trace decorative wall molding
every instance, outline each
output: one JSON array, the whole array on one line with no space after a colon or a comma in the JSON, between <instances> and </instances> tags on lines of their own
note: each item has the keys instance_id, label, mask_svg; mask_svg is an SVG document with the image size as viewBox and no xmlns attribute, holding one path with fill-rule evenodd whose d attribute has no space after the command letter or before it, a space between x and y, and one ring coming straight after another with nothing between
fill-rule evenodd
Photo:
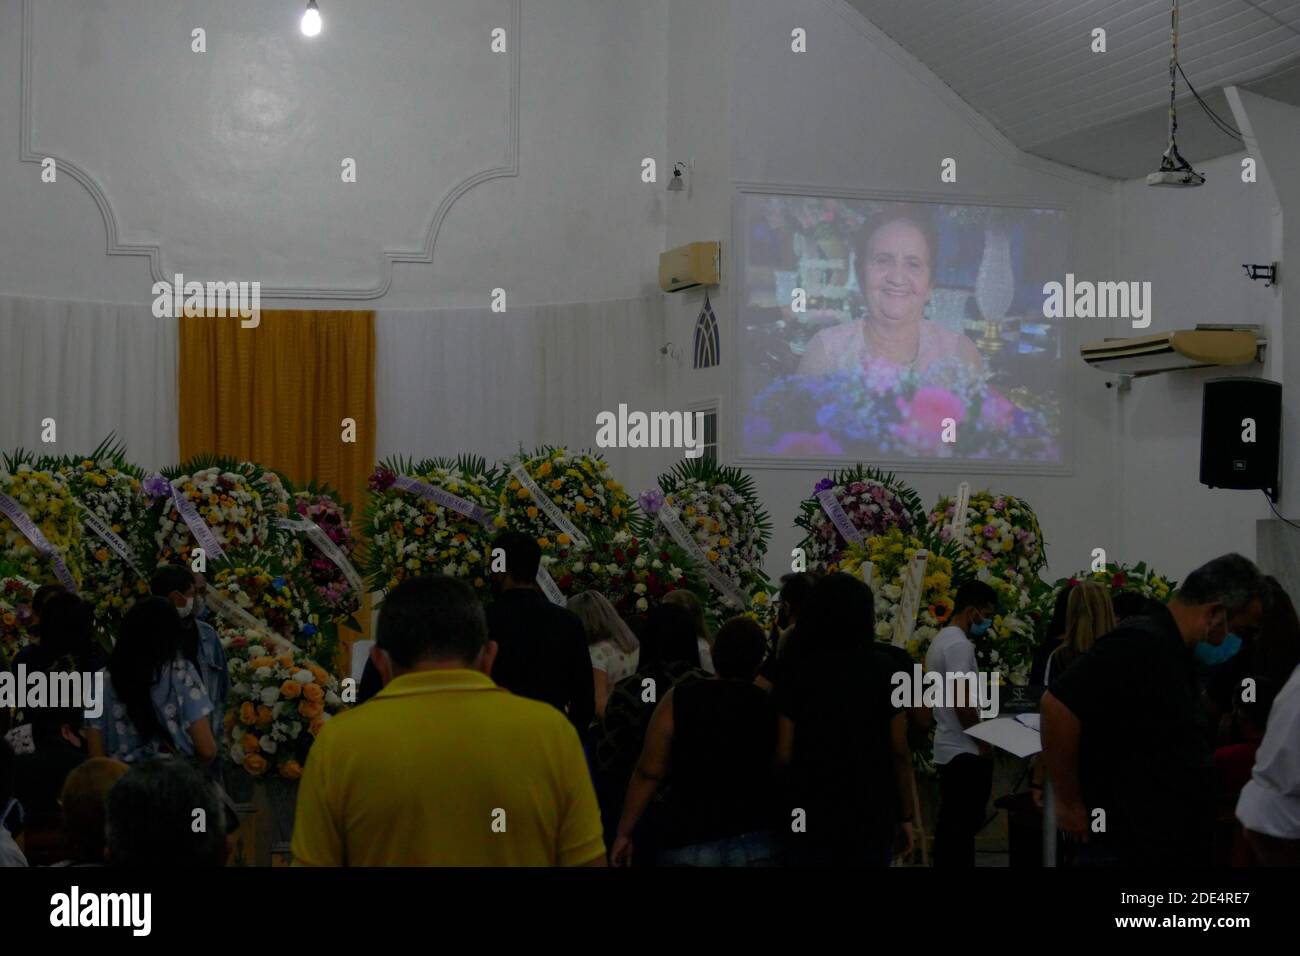
<instances>
[{"instance_id":1,"label":"decorative wall molding","mask_svg":"<svg viewBox=\"0 0 1300 956\"><path fill-rule=\"evenodd\" d=\"M262 287L260 295L265 299L373 300L383 297L391 287L395 262L432 264L435 245L445 217L460 197L476 186L494 179L516 177L519 173L519 133L522 0L511 0L508 52L510 63L509 157L506 165L481 171L462 180L445 195L434 212L422 246L414 249L384 249L384 276L375 286L363 288ZM23 0L22 9L20 156L22 162L41 164L46 158L54 158L59 170L67 173L84 186L95 202L103 220L106 236L106 254L110 256L135 256L148 258L153 281L170 281L171 277L162 266L162 251L159 244L125 243L119 237L118 219L105 192L91 175L72 161L35 148L32 143L32 105L33 11L35 0Z\"/></svg>"}]
</instances>

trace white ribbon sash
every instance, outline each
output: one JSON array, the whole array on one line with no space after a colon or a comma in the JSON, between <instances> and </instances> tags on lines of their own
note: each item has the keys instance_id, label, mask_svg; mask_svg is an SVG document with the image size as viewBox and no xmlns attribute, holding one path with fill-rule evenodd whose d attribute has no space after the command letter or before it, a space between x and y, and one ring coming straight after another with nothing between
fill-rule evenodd
<instances>
[{"instance_id":1,"label":"white ribbon sash","mask_svg":"<svg viewBox=\"0 0 1300 956\"><path fill-rule=\"evenodd\" d=\"M267 629L265 624L255 616L237 605L223 593L214 586L205 590L204 595L207 604L220 616L242 627L263 630Z\"/></svg>"},{"instance_id":2,"label":"white ribbon sash","mask_svg":"<svg viewBox=\"0 0 1300 956\"><path fill-rule=\"evenodd\" d=\"M131 569L138 579L144 577L136 561L134 553L124 540L113 531L110 525L89 509L83 509L82 516L83 525L88 528L115 552Z\"/></svg>"},{"instance_id":3,"label":"white ribbon sash","mask_svg":"<svg viewBox=\"0 0 1300 956\"><path fill-rule=\"evenodd\" d=\"M0 512L6 515L33 546L37 553L51 561L56 578L71 593L77 593L75 581L58 550L53 547L40 529L13 498L0 491Z\"/></svg>"},{"instance_id":4,"label":"white ribbon sash","mask_svg":"<svg viewBox=\"0 0 1300 956\"><path fill-rule=\"evenodd\" d=\"M193 504L184 493L171 484L171 492L172 500L179 514L204 552L206 557L218 561L225 560L226 555L213 530L198 513Z\"/></svg>"},{"instance_id":5,"label":"white ribbon sash","mask_svg":"<svg viewBox=\"0 0 1300 956\"><path fill-rule=\"evenodd\" d=\"M744 608L748 603L745 596L737 584L714 567L702 549L682 523L676 511L672 506L665 503L658 511L658 517L676 543L697 560L710 584L728 601L738 608Z\"/></svg>"},{"instance_id":6,"label":"white ribbon sash","mask_svg":"<svg viewBox=\"0 0 1300 956\"><path fill-rule=\"evenodd\" d=\"M914 633L925 569L928 563L928 552L923 549L916 552L911 563L905 571L903 593L896 611L893 644L903 647Z\"/></svg>"},{"instance_id":7,"label":"white ribbon sash","mask_svg":"<svg viewBox=\"0 0 1300 956\"><path fill-rule=\"evenodd\" d=\"M864 540L863 536L849 518L836 496L833 489L825 489L816 495L822 508L841 535L848 542L860 545Z\"/></svg>"},{"instance_id":8,"label":"white ribbon sash","mask_svg":"<svg viewBox=\"0 0 1300 956\"><path fill-rule=\"evenodd\" d=\"M538 585L552 603L564 607L567 603L567 599L545 567L539 565L536 581Z\"/></svg>"},{"instance_id":9,"label":"white ribbon sash","mask_svg":"<svg viewBox=\"0 0 1300 956\"><path fill-rule=\"evenodd\" d=\"M510 467L511 474L527 489L538 506L548 517L557 530L569 536L573 545L582 550L590 546L588 539L571 523L528 473L521 463L516 462Z\"/></svg>"},{"instance_id":10,"label":"white ribbon sash","mask_svg":"<svg viewBox=\"0 0 1300 956\"><path fill-rule=\"evenodd\" d=\"M344 553L325 531L309 519L297 519L287 518L278 520L277 525L284 529L304 534L330 561L336 565L345 577L350 588L359 596L366 594L364 582Z\"/></svg>"},{"instance_id":11,"label":"white ribbon sash","mask_svg":"<svg viewBox=\"0 0 1300 956\"><path fill-rule=\"evenodd\" d=\"M485 527L489 527L492 523L485 511L479 505L431 484L405 476L397 476L394 486L405 492L416 494L443 507L467 517ZM359 587L357 593L362 593Z\"/></svg>"},{"instance_id":12,"label":"white ribbon sash","mask_svg":"<svg viewBox=\"0 0 1300 956\"><path fill-rule=\"evenodd\" d=\"M969 502L969 483L964 481L959 484L954 507L954 511L951 529L952 538L959 541L966 527L967 521L967 509Z\"/></svg>"}]
</instances>

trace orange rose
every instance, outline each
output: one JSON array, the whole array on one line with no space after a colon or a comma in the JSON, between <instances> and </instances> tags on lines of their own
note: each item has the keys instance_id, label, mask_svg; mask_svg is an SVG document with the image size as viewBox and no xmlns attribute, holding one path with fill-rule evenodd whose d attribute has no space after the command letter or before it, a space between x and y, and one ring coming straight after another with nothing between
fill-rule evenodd
<instances>
[{"instance_id":1,"label":"orange rose","mask_svg":"<svg viewBox=\"0 0 1300 956\"><path fill-rule=\"evenodd\" d=\"M317 702L323 700L324 696L324 692L319 685L314 683L303 686L303 697L310 702Z\"/></svg>"},{"instance_id":2,"label":"orange rose","mask_svg":"<svg viewBox=\"0 0 1300 956\"><path fill-rule=\"evenodd\" d=\"M323 704L320 702L315 702L304 700L299 703L298 710L301 716L308 718L316 718L322 715L323 711Z\"/></svg>"},{"instance_id":3,"label":"orange rose","mask_svg":"<svg viewBox=\"0 0 1300 956\"><path fill-rule=\"evenodd\" d=\"M250 754L244 757L243 763L243 767L251 776L259 776L265 773L267 767L267 763L266 759L257 754Z\"/></svg>"},{"instance_id":4,"label":"orange rose","mask_svg":"<svg viewBox=\"0 0 1300 956\"><path fill-rule=\"evenodd\" d=\"M255 753L260 750L258 737L250 733L245 733L241 739L240 744L245 753Z\"/></svg>"},{"instance_id":5,"label":"orange rose","mask_svg":"<svg viewBox=\"0 0 1300 956\"><path fill-rule=\"evenodd\" d=\"M325 722L322 717L318 717L312 718L309 728L309 731L313 737L317 736L323 727Z\"/></svg>"},{"instance_id":6,"label":"orange rose","mask_svg":"<svg viewBox=\"0 0 1300 956\"><path fill-rule=\"evenodd\" d=\"M223 721L224 728L228 731L234 727L237 721L236 714L232 711L227 711L224 716Z\"/></svg>"},{"instance_id":7,"label":"orange rose","mask_svg":"<svg viewBox=\"0 0 1300 956\"><path fill-rule=\"evenodd\" d=\"M293 680L285 680L280 688L281 696L289 700L297 699L301 694L302 686Z\"/></svg>"},{"instance_id":8,"label":"orange rose","mask_svg":"<svg viewBox=\"0 0 1300 956\"><path fill-rule=\"evenodd\" d=\"M239 722L245 725L250 725L254 723L256 719L256 711L254 706L250 701L245 701L240 705L239 712Z\"/></svg>"},{"instance_id":9,"label":"orange rose","mask_svg":"<svg viewBox=\"0 0 1300 956\"><path fill-rule=\"evenodd\" d=\"M273 713L270 707L260 704L257 708L257 726L264 728L269 727L273 721Z\"/></svg>"},{"instance_id":10,"label":"orange rose","mask_svg":"<svg viewBox=\"0 0 1300 956\"><path fill-rule=\"evenodd\" d=\"M276 662L274 657L265 656L249 661L249 667L255 670L262 667L273 667Z\"/></svg>"},{"instance_id":11,"label":"orange rose","mask_svg":"<svg viewBox=\"0 0 1300 956\"><path fill-rule=\"evenodd\" d=\"M307 668L317 682L324 686L328 682L329 674L322 668L316 664L308 663Z\"/></svg>"},{"instance_id":12,"label":"orange rose","mask_svg":"<svg viewBox=\"0 0 1300 956\"><path fill-rule=\"evenodd\" d=\"M297 780L301 778L302 774L302 767L296 760L290 759L280 766L279 771L279 775L284 778L290 780Z\"/></svg>"},{"instance_id":13,"label":"orange rose","mask_svg":"<svg viewBox=\"0 0 1300 956\"><path fill-rule=\"evenodd\" d=\"M286 668L292 668L294 663L292 655L285 653L276 658L280 664Z\"/></svg>"}]
</instances>

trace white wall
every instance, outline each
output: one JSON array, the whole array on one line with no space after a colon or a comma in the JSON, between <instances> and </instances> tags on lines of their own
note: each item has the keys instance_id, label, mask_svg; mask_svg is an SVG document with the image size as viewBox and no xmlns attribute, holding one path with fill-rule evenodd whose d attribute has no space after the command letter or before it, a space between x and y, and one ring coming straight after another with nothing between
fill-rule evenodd
<instances>
[{"instance_id":1,"label":"white wall","mask_svg":"<svg viewBox=\"0 0 1300 956\"><path fill-rule=\"evenodd\" d=\"M1154 307L1150 333L1210 323L1233 322L1259 324L1270 339L1264 366L1178 372L1136 380L1130 393L1116 399L1122 410L1122 469L1115 495L1123 519L1117 536L1124 553L1149 559L1159 570L1179 578L1210 557L1232 550L1255 557L1255 520L1270 514L1262 492L1209 489L1199 483L1200 430L1203 382L1211 379L1243 375L1282 380L1282 327L1279 288L1248 280L1242 263L1269 263L1278 258L1274 235L1280 235L1281 212L1266 181L1242 183L1241 153L1194 165L1208 178L1202 188L1177 190L1148 188L1143 180L1119 185L1115 250L1119 275L1151 281Z\"/></svg>"},{"instance_id":2,"label":"white wall","mask_svg":"<svg viewBox=\"0 0 1300 956\"><path fill-rule=\"evenodd\" d=\"M959 194L997 200L1032 198L1077 209L1074 273L1107 278L1111 268L1111 183L1020 154L941 83L839 0L720 0L716 3L673 4L692 25L672 30L671 62L683 71L693 64L707 84L702 102L694 102L685 90L670 98L670 141L675 156L725 156L729 171L725 177L696 175L695 194L682 208L670 211L669 240L703 239L719 228L729 240L730 180L933 193L946 189L938 180L941 158L957 158ZM1113 426L1118 408L1101 386L1103 377L1080 368L1075 406L1075 468L1070 477L973 476L974 484L1024 496L1034 505L1044 526L1052 572L1064 574L1083 565L1093 546L1116 547L1120 515L1115 493L1119 449ZM776 527L767 570L774 576L789 569L789 553L799 536L791 524L798 504L822 473L807 470L756 469L756 480ZM956 476L903 473L928 502L956 488ZM724 277L723 290L713 298L725 304L724 375L730 378L735 347L729 278ZM688 342L697 304L679 307L670 332L674 341ZM720 386L719 377L685 371L681 390L686 395ZM796 26L808 31L809 53L792 54L789 35ZM690 119L685 111L711 118L712 124ZM690 64L679 64L678 50L689 51ZM1109 328L1094 327L1098 338L1110 333Z\"/></svg>"},{"instance_id":3,"label":"white wall","mask_svg":"<svg viewBox=\"0 0 1300 956\"><path fill-rule=\"evenodd\" d=\"M32 3L32 145L81 164L100 186L116 218L120 243L160 244L161 267L197 278L251 278L289 288L362 287L382 278L381 249L419 247L441 199L471 172L509 162L510 93L508 57L489 52L489 30L509 23L514 0L402 0L325 10L326 30L313 44L296 33L296 6L245 0L215 8L198 0L125 0L110 6L51 0ZM521 35L511 38L520 55L518 175L481 182L457 199L441 223L431 264L396 264L389 294L367 304L390 308L480 307L497 286L519 305L631 298L651 290L664 237L664 190L639 181L642 157L662 158L666 134L667 1L531 0L523 5ZM71 174L42 185L39 164L19 162L21 0L0 0L0 157L0 294L148 303L152 279L146 257L105 255L105 226L90 193ZM358 184L340 184L340 157L358 158ZM208 54L190 52L191 26L208 29ZM347 307L347 302L307 299L268 304Z\"/></svg>"}]
</instances>

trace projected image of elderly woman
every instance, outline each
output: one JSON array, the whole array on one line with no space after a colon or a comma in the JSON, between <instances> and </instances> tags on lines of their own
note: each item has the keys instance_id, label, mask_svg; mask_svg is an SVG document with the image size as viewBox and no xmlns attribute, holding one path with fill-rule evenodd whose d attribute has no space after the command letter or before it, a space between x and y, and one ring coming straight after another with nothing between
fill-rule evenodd
<instances>
[{"instance_id":1,"label":"projected image of elderly woman","mask_svg":"<svg viewBox=\"0 0 1300 956\"><path fill-rule=\"evenodd\" d=\"M983 371L983 360L971 339L923 317L932 287L937 236L929 219L899 207L880 211L866 223L860 235L855 264L858 281L867 303L864 321L843 323L823 330L812 338L799 366L800 375L823 376L839 372L896 373L911 371L926 379L954 370L954 365L974 374Z\"/></svg>"}]
</instances>

